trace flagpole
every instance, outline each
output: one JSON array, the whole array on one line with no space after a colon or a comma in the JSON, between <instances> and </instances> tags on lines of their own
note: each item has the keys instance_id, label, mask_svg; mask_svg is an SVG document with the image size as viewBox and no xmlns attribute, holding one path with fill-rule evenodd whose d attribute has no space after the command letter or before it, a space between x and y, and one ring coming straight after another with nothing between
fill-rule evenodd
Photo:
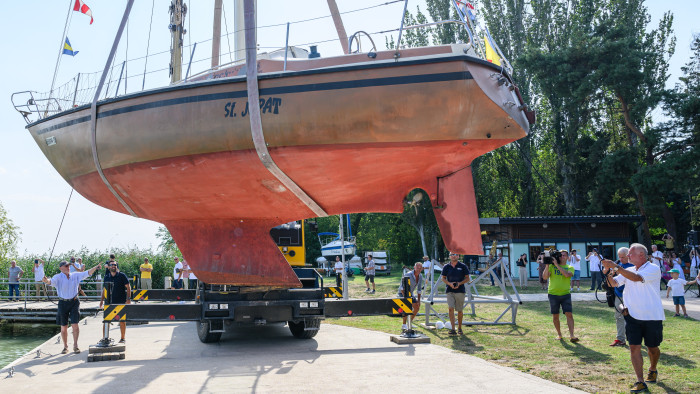
<instances>
[{"instance_id":1,"label":"flagpole","mask_svg":"<svg viewBox=\"0 0 700 394\"><path fill-rule=\"evenodd\" d=\"M59 48L58 55L55 68L51 86L44 115L45 118L48 113L50 102L55 84L56 79L59 66L65 40L67 30L72 9L73 8L74 0L69 0L69 6L67 15L66 20L64 25L64 29Z\"/></svg>"}]
</instances>

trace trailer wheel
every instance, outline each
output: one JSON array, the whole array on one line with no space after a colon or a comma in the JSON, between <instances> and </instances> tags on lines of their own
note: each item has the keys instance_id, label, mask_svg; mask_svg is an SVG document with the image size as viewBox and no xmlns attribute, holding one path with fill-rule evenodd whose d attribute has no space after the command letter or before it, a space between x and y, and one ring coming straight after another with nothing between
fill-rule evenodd
<instances>
[{"instance_id":1,"label":"trailer wheel","mask_svg":"<svg viewBox=\"0 0 700 394\"><path fill-rule=\"evenodd\" d=\"M321 319L310 319L308 320L302 320L298 322L288 321L288 325L290 330L294 337L301 339L309 339L314 337L318 332L320 327Z\"/></svg>"},{"instance_id":2,"label":"trailer wheel","mask_svg":"<svg viewBox=\"0 0 700 394\"><path fill-rule=\"evenodd\" d=\"M197 322L197 333L199 338L202 343L214 343L219 341L221 337L222 333L220 332L210 332L211 322L205 320Z\"/></svg>"}]
</instances>

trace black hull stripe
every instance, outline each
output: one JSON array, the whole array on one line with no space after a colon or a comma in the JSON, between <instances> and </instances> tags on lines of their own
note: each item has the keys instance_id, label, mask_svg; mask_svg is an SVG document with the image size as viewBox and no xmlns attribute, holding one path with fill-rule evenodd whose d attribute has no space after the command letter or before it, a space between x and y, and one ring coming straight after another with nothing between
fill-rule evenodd
<instances>
[{"instance_id":1,"label":"black hull stripe","mask_svg":"<svg viewBox=\"0 0 700 394\"><path fill-rule=\"evenodd\" d=\"M291 93L313 92L372 87L390 86L425 83L456 81L473 79L472 75L466 71L445 73L413 75L406 76L344 81L299 85L268 88L260 89L260 95L293 94ZM144 110L183 104L231 99L247 98L247 90L238 91L199 95L156 101L149 103L127 106L98 113L97 119ZM90 121L90 116L85 116L70 121L59 123L37 131L37 136L59 129L81 123ZM231 83L241 83L240 80Z\"/></svg>"}]
</instances>

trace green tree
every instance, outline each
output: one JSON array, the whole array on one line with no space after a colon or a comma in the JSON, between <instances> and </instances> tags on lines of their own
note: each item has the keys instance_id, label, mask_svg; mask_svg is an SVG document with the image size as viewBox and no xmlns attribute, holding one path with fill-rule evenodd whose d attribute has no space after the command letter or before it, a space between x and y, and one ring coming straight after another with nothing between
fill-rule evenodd
<instances>
[{"instance_id":1,"label":"green tree","mask_svg":"<svg viewBox=\"0 0 700 394\"><path fill-rule=\"evenodd\" d=\"M15 257L17 253L17 245L20 239L21 233L18 226L15 225L8 215L2 204L0 202L0 262L5 262L10 259Z\"/></svg>"}]
</instances>

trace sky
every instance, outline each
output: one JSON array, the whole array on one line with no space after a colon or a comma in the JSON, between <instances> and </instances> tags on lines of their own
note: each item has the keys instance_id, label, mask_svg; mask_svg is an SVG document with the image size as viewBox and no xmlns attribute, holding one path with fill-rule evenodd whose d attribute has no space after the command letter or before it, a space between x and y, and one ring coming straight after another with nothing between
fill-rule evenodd
<instances>
[{"instance_id":1,"label":"sky","mask_svg":"<svg viewBox=\"0 0 700 394\"><path fill-rule=\"evenodd\" d=\"M0 201L10 218L22 233L19 248L20 255L47 253L55 246L55 254L84 247L93 250L134 247L155 249L159 242L156 236L159 223L120 214L95 205L75 192L69 200L71 188L55 170L41 152L25 128L26 123L13 107L10 98L13 92L28 91L46 92L50 90L67 15L70 21L67 33L74 50L80 51L75 57L61 55L56 80L57 87L79 74L102 71L127 1L83 0L92 9L94 20L92 26L88 16L68 11L73 1L23 0L4 4L5 21L0 27L0 37L4 38L5 48L0 66L0 74L5 76L0 88ZM170 0L135 1L129 22L128 35L123 37L115 61L115 77L125 59L143 59L128 62L125 69L128 92L140 90L143 83L146 88L167 85L170 39L168 32ZM315 20L290 24L289 44L305 47L316 42L322 56L340 55L342 51L325 0L284 1L258 0L258 26L258 40L261 52L285 47L286 22ZM651 0L646 2L654 24L666 10L674 14L674 31L678 41L676 52L670 62L671 87L681 74L680 68L689 60L692 33L700 33L700 25L694 17L700 14L700 2L693 0ZM361 30L371 33L398 28L404 3L396 2L364 10L360 9L390 2L392 0L336 0L348 34ZM189 60L193 44L197 43L192 68L194 73L209 67L214 0L188 1L189 14L183 59ZM223 0L225 20L222 24L222 33L233 32L233 0ZM222 63L229 61L229 42L222 38ZM379 51L385 48L384 35L372 34ZM409 0L409 9L414 13L417 5L425 10L424 1ZM65 211L65 218L59 234L59 226ZM148 47L148 64L143 63ZM364 42L362 48L366 51L368 43Z\"/></svg>"}]
</instances>

